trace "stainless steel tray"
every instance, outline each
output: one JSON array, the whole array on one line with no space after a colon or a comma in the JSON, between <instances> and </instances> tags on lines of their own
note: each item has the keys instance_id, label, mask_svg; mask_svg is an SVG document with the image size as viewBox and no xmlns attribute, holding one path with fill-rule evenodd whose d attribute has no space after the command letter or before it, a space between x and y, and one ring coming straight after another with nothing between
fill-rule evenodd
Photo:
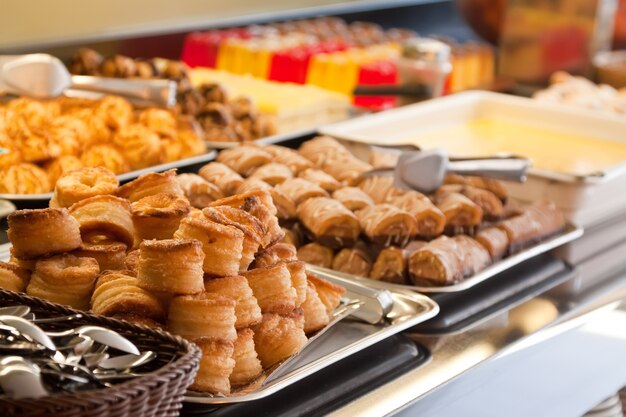
<instances>
[{"instance_id":1,"label":"stainless steel tray","mask_svg":"<svg viewBox=\"0 0 626 417\"><path fill-rule=\"evenodd\" d=\"M583 229L570 224L568 224L562 232L525 250L499 261L488 267L479 273L458 283L453 285L433 287L412 285L407 285L385 282L343 273L329 269L307 264L307 269L316 274L321 274L334 275L338 277L372 287L382 289L393 291L407 290L425 293L435 293L458 292L468 289L485 281L508 269L538 255L549 251L577 239L583 235Z\"/></svg>"},{"instance_id":2,"label":"stainless steel tray","mask_svg":"<svg viewBox=\"0 0 626 417\"><path fill-rule=\"evenodd\" d=\"M151 172L165 171L171 169L189 166L214 160L217 154L215 149L204 154L171 162L152 166L138 170L132 171L118 175L117 177L120 182L124 182L134 179L143 174ZM18 202L26 202L47 201L51 199L54 193L50 192L51 193L31 194L0 194L0 199Z\"/></svg>"},{"instance_id":3,"label":"stainless steel tray","mask_svg":"<svg viewBox=\"0 0 626 417\"><path fill-rule=\"evenodd\" d=\"M422 295L405 291L380 291L358 294L359 288L355 287L355 283L337 276L333 273L322 271L316 274L321 277L346 286L348 298L362 299L364 303L360 310L372 302L372 296L379 297L378 301L384 303L386 296L391 303L387 305L381 305L385 319L375 324L353 319L349 317L337 323L306 346L304 350L290 361L289 365L278 370L262 385L252 392L230 397L216 397L189 392L184 398L184 402L212 406L252 401L269 396L346 357L362 350L382 340L431 318L439 312L439 307L434 301Z\"/></svg>"}]
</instances>

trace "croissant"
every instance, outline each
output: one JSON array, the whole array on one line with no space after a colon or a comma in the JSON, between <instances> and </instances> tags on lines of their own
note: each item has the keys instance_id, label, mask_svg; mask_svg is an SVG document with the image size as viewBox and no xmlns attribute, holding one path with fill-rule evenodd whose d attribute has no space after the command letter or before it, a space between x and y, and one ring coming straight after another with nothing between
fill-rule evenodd
<instances>
[{"instance_id":1,"label":"croissant","mask_svg":"<svg viewBox=\"0 0 626 417\"><path fill-rule=\"evenodd\" d=\"M409 191L401 195L391 199L391 203L397 207L410 213L415 217L417 229L416 235L423 238L433 238L443 233L446 223L446 218L443 212L432 203L427 197L416 191Z\"/></svg>"},{"instance_id":2,"label":"croissant","mask_svg":"<svg viewBox=\"0 0 626 417\"><path fill-rule=\"evenodd\" d=\"M417 227L415 218L409 213L390 204L379 204L377 205L368 207L358 211L356 214L359 221L364 232L371 241L387 246L391 244L397 244L404 247L410 238L416 235Z\"/></svg>"},{"instance_id":3,"label":"croissant","mask_svg":"<svg viewBox=\"0 0 626 417\"><path fill-rule=\"evenodd\" d=\"M286 195L298 205L309 199L316 197L328 197L329 195L325 190L316 184L301 178L293 178L285 181L277 186L276 189L282 192Z\"/></svg>"},{"instance_id":4,"label":"croissant","mask_svg":"<svg viewBox=\"0 0 626 417\"><path fill-rule=\"evenodd\" d=\"M348 209L352 211L356 211L375 204L371 197L359 188L353 187L343 187L333 192L332 197L344 205Z\"/></svg>"},{"instance_id":5,"label":"croissant","mask_svg":"<svg viewBox=\"0 0 626 417\"><path fill-rule=\"evenodd\" d=\"M314 242L300 247L297 252L298 259L310 264L326 268L331 268L334 256L332 249Z\"/></svg>"},{"instance_id":6,"label":"croissant","mask_svg":"<svg viewBox=\"0 0 626 417\"><path fill-rule=\"evenodd\" d=\"M255 169L271 162L272 160L272 156L260 147L252 145L242 145L224 150L218 154L217 161L226 165L239 174L245 177L249 176L253 173Z\"/></svg>"},{"instance_id":7,"label":"croissant","mask_svg":"<svg viewBox=\"0 0 626 417\"><path fill-rule=\"evenodd\" d=\"M309 168L299 173L298 177L306 180L316 184L327 192L331 193L340 188L341 185L335 178L321 170Z\"/></svg>"},{"instance_id":8,"label":"croissant","mask_svg":"<svg viewBox=\"0 0 626 417\"><path fill-rule=\"evenodd\" d=\"M298 216L302 224L315 236L317 240L332 247L337 247L348 246L355 243L360 233L360 225L357 216L337 201L326 197L318 197L307 200L298 207Z\"/></svg>"},{"instance_id":9,"label":"croissant","mask_svg":"<svg viewBox=\"0 0 626 417\"><path fill-rule=\"evenodd\" d=\"M238 337L234 344L233 358L235 365L230 377L230 382L231 386L241 386L250 382L260 376L263 371L262 366L255 349L254 338L254 333L251 329L247 328L238 331Z\"/></svg>"},{"instance_id":10,"label":"croissant","mask_svg":"<svg viewBox=\"0 0 626 417\"><path fill-rule=\"evenodd\" d=\"M371 269L369 277L372 279L401 284L405 284L406 268L406 260L405 251L396 247L388 247L381 250Z\"/></svg>"},{"instance_id":11,"label":"croissant","mask_svg":"<svg viewBox=\"0 0 626 417\"><path fill-rule=\"evenodd\" d=\"M477 233L476 237L476 241L482 245L489 253L493 261L500 259L507 254L509 243L508 236L505 231L497 227L489 227Z\"/></svg>"},{"instance_id":12,"label":"croissant","mask_svg":"<svg viewBox=\"0 0 626 417\"><path fill-rule=\"evenodd\" d=\"M455 184L441 186L437 192L437 198L442 197L449 193L459 193L468 198L482 209L484 217L488 219L498 219L502 217L504 213L504 208L501 200L492 192L484 189L474 187Z\"/></svg>"},{"instance_id":13,"label":"croissant","mask_svg":"<svg viewBox=\"0 0 626 417\"><path fill-rule=\"evenodd\" d=\"M260 307L246 278L242 276L227 277L205 280L205 289L207 293L212 293L229 297L235 301L235 313L236 319L235 328L240 329L245 328L260 322L262 316Z\"/></svg>"},{"instance_id":14,"label":"croissant","mask_svg":"<svg viewBox=\"0 0 626 417\"><path fill-rule=\"evenodd\" d=\"M258 167L252 174L249 178L255 178L263 181L273 186L281 183L288 179L292 178L293 174L291 170L288 166L278 163L274 162Z\"/></svg>"},{"instance_id":15,"label":"croissant","mask_svg":"<svg viewBox=\"0 0 626 417\"><path fill-rule=\"evenodd\" d=\"M211 162L200 169L198 174L207 181L217 186L221 190L223 194L228 196L234 194L237 189L242 183L244 181L242 177L226 165L218 162Z\"/></svg>"},{"instance_id":16,"label":"croissant","mask_svg":"<svg viewBox=\"0 0 626 417\"><path fill-rule=\"evenodd\" d=\"M269 313L285 314L296 308L296 304L298 300L298 294L292 283L292 278L289 270L285 263L281 263L270 267L259 268L245 272L242 275L247 279L255 297L256 297L262 312Z\"/></svg>"},{"instance_id":17,"label":"croissant","mask_svg":"<svg viewBox=\"0 0 626 417\"><path fill-rule=\"evenodd\" d=\"M332 269L342 272L359 276L366 277L368 276L372 267L372 261L370 255L362 248L355 246L355 248L343 248L335 257L332 264Z\"/></svg>"},{"instance_id":18,"label":"croissant","mask_svg":"<svg viewBox=\"0 0 626 417\"><path fill-rule=\"evenodd\" d=\"M521 214L500 222L497 226L507 233L510 246L510 251L514 253L544 238L555 234L562 230L565 226L565 220L563 214L551 203L542 203L525 208Z\"/></svg>"},{"instance_id":19,"label":"croissant","mask_svg":"<svg viewBox=\"0 0 626 417\"><path fill-rule=\"evenodd\" d=\"M461 194L457 193L449 193L437 199L437 206L444 214L446 218L446 227L459 228L478 226L482 220L483 212L480 207L468 198Z\"/></svg>"},{"instance_id":20,"label":"croissant","mask_svg":"<svg viewBox=\"0 0 626 417\"><path fill-rule=\"evenodd\" d=\"M262 322L253 328L254 332L254 341L257 352L263 368L267 369L297 353L305 346L308 340L303 329L293 318L283 317L277 314L264 314Z\"/></svg>"}]
</instances>

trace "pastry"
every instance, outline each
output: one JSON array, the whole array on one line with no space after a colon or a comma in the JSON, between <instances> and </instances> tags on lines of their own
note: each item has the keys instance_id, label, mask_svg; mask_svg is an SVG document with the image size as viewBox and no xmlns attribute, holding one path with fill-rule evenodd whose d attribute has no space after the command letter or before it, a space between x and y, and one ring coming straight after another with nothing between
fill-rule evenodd
<instances>
[{"instance_id":1,"label":"pastry","mask_svg":"<svg viewBox=\"0 0 626 417\"><path fill-rule=\"evenodd\" d=\"M80 231L83 236L92 233L109 236L113 240L125 243L128 247L132 247L134 243L135 235L131 211L131 204L125 199L109 195L97 195L97 196L86 198L72 205L69 210L69 214L77 220L80 226Z\"/></svg>"},{"instance_id":2,"label":"pastry","mask_svg":"<svg viewBox=\"0 0 626 417\"><path fill-rule=\"evenodd\" d=\"M282 192L292 199L297 206L309 199L316 197L328 197L329 195L325 190L316 184L301 178L291 178L276 186L276 189Z\"/></svg>"},{"instance_id":3,"label":"pastry","mask_svg":"<svg viewBox=\"0 0 626 417\"><path fill-rule=\"evenodd\" d=\"M198 175L194 174L179 174L176 179L192 207L201 208L207 207L213 201L223 198L224 196L223 192L215 185L207 181Z\"/></svg>"},{"instance_id":4,"label":"pastry","mask_svg":"<svg viewBox=\"0 0 626 417\"><path fill-rule=\"evenodd\" d=\"M551 203L544 202L524 208L522 214L510 218L500 222L496 225L507 234L511 253L514 253L544 238L555 234L561 231L565 226L565 220L563 214Z\"/></svg>"},{"instance_id":5,"label":"pastry","mask_svg":"<svg viewBox=\"0 0 626 417\"><path fill-rule=\"evenodd\" d=\"M172 294L194 294L204 290L203 274L202 265L205 259L201 243L195 240L178 240L168 239L166 240L146 240L141 243L139 251L139 260L137 272L137 277L140 287L154 291L166 292Z\"/></svg>"},{"instance_id":6,"label":"pastry","mask_svg":"<svg viewBox=\"0 0 626 417\"><path fill-rule=\"evenodd\" d=\"M103 60L99 68L99 72L105 77L126 78L133 78L137 73L135 61L131 58L123 55L117 55L111 56Z\"/></svg>"},{"instance_id":7,"label":"pastry","mask_svg":"<svg viewBox=\"0 0 626 417\"><path fill-rule=\"evenodd\" d=\"M274 162L270 162L254 170L250 178L255 178L263 181L267 183L272 186L279 184L283 182L288 179L293 178L293 174L290 168L286 165Z\"/></svg>"},{"instance_id":8,"label":"pastry","mask_svg":"<svg viewBox=\"0 0 626 417\"><path fill-rule=\"evenodd\" d=\"M507 233L503 230L497 227L489 227L482 230L477 233L475 239L479 243L488 251L491 257L492 261L498 260L505 256L508 250L509 242Z\"/></svg>"},{"instance_id":9,"label":"pastry","mask_svg":"<svg viewBox=\"0 0 626 417\"><path fill-rule=\"evenodd\" d=\"M176 178L176 170L172 169L161 173L149 173L141 175L136 179L125 184L119 187L116 193L117 196L124 198L132 202L137 201L145 197L161 193L172 194L179 196L185 196Z\"/></svg>"},{"instance_id":10,"label":"pastry","mask_svg":"<svg viewBox=\"0 0 626 417\"><path fill-rule=\"evenodd\" d=\"M298 295L296 290L293 286L290 272L286 264L281 263L270 267L259 268L245 272L242 274L248 281L263 313L270 313L285 314L293 310L296 306Z\"/></svg>"},{"instance_id":11,"label":"pastry","mask_svg":"<svg viewBox=\"0 0 626 417\"><path fill-rule=\"evenodd\" d=\"M375 169L384 168L396 168L399 158L399 154L398 153L378 151L372 149L370 155L369 162Z\"/></svg>"},{"instance_id":12,"label":"pastry","mask_svg":"<svg viewBox=\"0 0 626 417\"><path fill-rule=\"evenodd\" d=\"M417 231L417 226L415 218L408 212L400 209L390 204L379 204L362 209L355 213L365 234L371 241L387 246L391 244L396 244L402 246L406 245L410 238L415 236Z\"/></svg>"},{"instance_id":13,"label":"pastry","mask_svg":"<svg viewBox=\"0 0 626 417\"><path fill-rule=\"evenodd\" d=\"M149 292L140 287L137 278L127 275L122 272L110 272L101 275L91 296L91 310L94 314L98 314L106 316L113 316L119 314L133 314L159 321L163 319L165 315L165 311L159 300Z\"/></svg>"},{"instance_id":14,"label":"pastry","mask_svg":"<svg viewBox=\"0 0 626 417\"><path fill-rule=\"evenodd\" d=\"M189 217L182 220L178 229L174 234L174 239L195 239L201 242L203 251L205 256L203 266L204 272L212 276L233 276L238 274L241 262L244 238L244 233L239 229L234 227L213 222L205 218L197 218Z\"/></svg>"},{"instance_id":15,"label":"pastry","mask_svg":"<svg viewBox=\"0 0 626 417\"><path fill-rule=\"evenodd\" d=\"M243 182L237 189L236 194L243 194L254 191L266 191L270 193L272 200L277 211L277 217L282 220L289 220L296 217L296 205L294 201L282 191L257 178L250 177L243 181Z\"/></svg>"},{"instance_id":16,"label":"pastry","mask_svg":"<svg viewBox=\"0 0 626 417\"><path fill-rule=\"evenodd\" d=\"M332 197L344 205L347 209L352 211L356 211L375 204L371 197L361 189L354 187L343 187L333 192Z\"/></svg>"},{"instance_id":17,"label":"pastry","mask_svg":"<svg viewBox=\"0 0 626 417\"><path fill-rule=\"evenodd\" d=\"M164 330L164 325L150 318L132 313L121 313L111 316L115 319L124 321L135 325L148 327L148 328L160 330Z\"/></svg>"},{"instance_id":18,"label":"pastry","mask_svg":"<svg viewBox=\"0 0 626 417\"><path fill-rule=\"evenodd\" d=\"M235 327L236 320L235 311L236 303L232 298L218 294L202 292L194 295L182 295L173 298L170 304L167 325L168 330L191 341L206 337L234 342L238 336Z\"/></svg>"},{"instance_id":19,"label":"pastry","mask_svg":"<svg viewBox=\"0 0 626 417\"><path fill-rule=\"evenodd\" d=\"M99 144L86 149L81 156L81 163L87 167L103 167L111 171L116 174L121 174L130 170L130 166L120 151L111 145L107 144Z\"/></svg>"},{"instance_id":20,"label":"pastry","mask_svg":"<svg viewBox=\"0 0 626 417\"><path fill-rule=\"evenodd\" d=\"M350 154L343 156L333 156L329 159L325 159L320 167L324 171L329 174L342 184L350 186L357 184L364 173L370 171L374 168L367 163L360 160Z\"/></svg>"},{"instance_id":21,"label":"pastry","mask_svg":"<svg viewBox=\"0 0 626 417\"><path fill-rule=\"evenodd\" d=\"M406 270L406 266L405 251L396 247L389 247L381 250L372 267L369 276L371 279L378 280L400 284L405 284Z\"/></svg>"},{"instance_id":22,"label":"pastry","mask_svg":"<svg viewBox=\"0 0 626 417\"><path fill-rule=\"evenodd\" d=\"M303 309L305 322L304 327L304 332L308 335L320 330L330 323L330 318L326 310L326 306L322 302L318 296L317 291L313 282L307 280L307 288L305 300L301 307Z\"/></svg>"},{"instance_id":23,"label":"pastry","mask_svg":"<svg viewBox=\"0 0 626 417\"><path fill-rule=\"evenodd\" d=\"M305 300L306 296L307 280L306 269L306 265L303 261L294 260L292 261L286 262L286 265L291 277L291 282L293 287L296 291L296 307L300 307Z\"/></svg>"},{"instance_id":24,"label":"pastry","mask_svg":"<svg viewBox=\"0 0 626 417\"><path fill-rule=\"evenodd\" d=\"M85 167L68 173L61 176L56 183L54 199L55 203L60 207L69 207L78 202L87 198L102 195L114 194L119 185L119 183L114 173L105 168L99 167Z\"/></svg>"},{"instance_id":25,"label":"pastry","mask_svg":"<svg viewBox=\"0 0 626 417\"><path fill-rule=\"evenodd\" d=\"M443 212L436 206L432 203L430 199L417 191L406 191L403 195L391 198L391 203L397 207L408 212L413 215L416 221L417 230L415 234L419 237L427 239L437 237L443 233L446 223L446 218Z\"/></svg>"},{"instance_id":26,"label":"pastry","mask_svg":"<svg viewBox=\"0 0 626 417\"><path fill-rule=\"evenodd\" d=\"M260 376L263 371L262 366L255 349L254 338L254 332L250 329L240 329L238 333L237 339L234 344L233 358L235 365L233 370L229 377L231 386L235 387L245 385Z\"/></svg>"},{"instance_id":27,"label":"pastry","mask_svg":"<svg viewBox=\"0 0 626 417\"><path fill-rule=\"evenodd\" d=\"M109 128L113 130L117 130L130 124L133 117L133 109L130 103L122 97L114 96L107 96L98 102L95 109L94 116L102 119Z\"/></svg>"},{"instance_id":28,"label":"pastry","mask_svg":"<svg viewBox=\"0 0 626 417\"><path fill-rule=\"evenodd\" d=\"M11 194L36 194L49 192L51 188L47 173L36 165L29 163L17 163L0 172L0 193Z\"/></svg>"},{"instance_id":29,"label":"pastry","mask_svg":"<svg viewBox=\"0 0 626 417\"><path fill-rule=\"evenodd\" d=\"M366 178L358 184L358 188L359 188L371 197L376 204L388 203L395 198L403 195L404 191L398 188L394 184L394 178L391 176L374 176Z\"/></svg>"},{"instance_id":30,"label":"pastry","mask_svg":"<svg viewBox=\"0 0 626 417\"><path fill-rule=\"evenodd\" d=\"M90 299L99 270L98 262L92 258L77 257L69 254L63 254L38 261L26 290L28 295L45 299L57 303L70 306L77 309L85 310L89 309Z\"/></svg>"},{"instance_id":31,"label":"pastry","mask_svg":"<svg viewBox=\"0 0 626 417\"><path fill-rule=\"evenodd\" d=\"M113 135L113 144L119 148L129 164L131 169L136 170L159 164L163 159L163 154L160 141L158 135L141 124L130 124L130 125L122 127Z\"/></svg>"},{"instance_id":32,"label":"pastry","mask_svg":"<svg viewBox=\"0 0 626 417\"><path fill-rule=\"evenodd\" d=\"M190 205L186 198L172 194L161 193L145 197L131 204L132 219L136 234L136 238L140 240L149 239L171 239L174 233L178 228L181 220L190 212Z\"/></svg>"},{"instance_id":33,"label":"pastry","mask_svg":"<svg viewBox=\"0 0 626 417\"><path fill-rule=\"evenodd\" d=\"M98 263L100 271L115 270L121 270L126 269L125 262L127 256L126 253L127 248L126 244L117 242L109 243L96 243L82 242L80 247L72 252L75 256L94 258Z\"/></svg>"},{"instance_id":34,"label":"pastry","mask_svg":"<svg viewBox=\"0 0 626 417\"><path fill-rule=\"evenodd\" d=\"M11 291L18 292L24 292L30 280L31 272L28 270L14 264L0 261L0 288Z\"/></svg>"},{"instance_id":35,"label":"pastry","mask_svg":"<svg viewBox=\"0 0 626 417\"><path fill-rule=\"evenodd\" d=\"M270 191L274 189L271 185L259 178L250 177L244 180L237 188L234 194L241 194L253 191L261 190L264 191Z\"/></svg>"},{"instance_id":36,"label":"pastry","mask_svg":"<svg viewBox=\"0 0 626 417\"><path fill-rule=\"evenodd\" d=\"M436 194L438 199L449 193L459 193L468 198L482 209L484 218L492 220L501 218L504 214L504 208L501 200L492 192L484 189L468 186L456 184L450 184L442 186L438 189Z\"/></svg>"},{"instance_id":37,"label":"pastry","mask_svg":"<svg viewBox=\"0 0 626 417\"><path fill-rule=\"evenodd\" d=\"M8 237L12 245L12 254L17 258L26 260L33 259L70 251L78 248L81 243L81 238L79 224L65 209L49 209L23 210L16 211L8 215Z\"/></svg>"},{"instance_id":38,"label":"pastry","mask_svg":"<svg viewBox=\"0 0 626 417\"><path fill-rule=\"evenodd\" d=\"M356 247L354 248L345 248L339 251L335 256L332 263L332 269L349 274L365 277L368 276L372 267L372 260L368 253L362 247Z\"/></svg>"},{"instance_id":39,"label":"pastry","mask_svg":"<svg viewBox=\"0 0 626 417\"><path fill-rule=\"evenodd\" d=\"M350 211L337 201L326 197L317 197L307 200L298 207L298 216L301 222L315 237L319 241L332 247L339 247L351 245L355 243L360 233L361 229L359 222L355 214Z\"/></svg>"},{"instance_id":40,"label":"pastry","mask_svg":"<svg viewBox=\"0 0 626 417\"><path fill-rule=\"evenodd\" d=\"M444 184L458 184L470 186L490 191L497 196L500 200L504 202L507 200L508 194L506 188L502 182L494 179L472 176L462 176L454 174L448 174L444 180Z\"/></svg>"},{"instance_id":41,"label":"pastry","mask_svg":"<svg viewBox=\"0 0 626 417\"><path fill-rule=\"evenodd\" d=\"M258 168L271 162L272 160L271 154L265 151L260 147L252 145L243 145L227 149L224 150L218 154L217 161L226 165L239 174L245 177L249 176Z\"/></svg>"},{"instance_id":42,"label":"pastry","mask_svg":"<svg viewBox=\"0 0 626 417\"><path fill-rule=\"evenodd\" d=\"M56 184L58 178L65 174L69 172L83 167L83 164L79 158L73 155L65 155L47 162L44 166L45 171L47 172L50 184Z\"/></svg>"},{"instance_id":43,"label":"pastry","mask_svg":"<svg viewBox=\"0 0 626 417\"><path fill-rule=\"evenodd\" d=\"M341 187L341 184L334 178L330 175L321 170L317 169L310 168L303 171L298 174L298 178L302 178L315 184L329 193L333 192Z\"/></svg>"},{"instance_id":44,"label":"pastry","mask_svg":"<svg viewBox=\"0 0 626 417\"><path fill-rule=\"evenodd\" d=\"M10 249L10 254L9 263L17 266L21 268L30 272L34 270L37 260L38 259L22 259L15 257L14 253L14 249L12 246Z\"/></svg>"},{"instance_id":45,"label":"pastry","mask_svg":"<svg viewBox=\"0 0 626 417\"><path fill-rule=\"evenodd\" d=\"M176 134L177 124L176 120L170 111L156 108L149 108L144 110L139 114L138 121L140 123L153 132L154 132L161 136L173 136Z\"/></svg>"},{"instance_id":46,"label":"pastry","mask_svg":"<svg viewBox=\"0 0 626 417\"><path fill-rule=\"evenodd\" d=\"M261 268L275 265L280 262L289 262L297 260L297 253L296 249L293 245L285 243L277 243L256 254L254 263L250 266L253 268Z\"/></svg>"},{"instance_id":47,"label":"pastry","mask_svg":"<svg viewBox=\"0 0 626 417\"><path fill-rule=\"evenodd\" d=\"M209 182L215 185L227 196L233 195L237 189L242 183L244 181L242 177L226 165L218 162L211 162L200 169L198 173L202 177Z\"/></svg>"},{"instance_id":48,"label":"pastry","mask_svg":"<svg viewBox=\"0 0 626 417\"><path fill-rule=\"evenodd\" d=\"M197 391L206 392L216 395L226 395L230 394L230 383L229 378L232 373L236 363L233 358L234 348L234 342L211 338L203 338L195 341L195 342L203 353L200 359L198 372L193 383L190 385L189 389Z\"/></svg>"},{"instance_id":49,"label":"pastry","mask_svg":"<svg viewBox=\"0 0 626 417\"><path fill-rule=\"evenodd\" d=\"M258 323L262 317L261 309L246 278L242 276L232 276L228 277L211 279L205 281L205 289L207 293L217 294L229 297L235 301L235 311L236 319L235 328L242 329Z\"/></svg>"},{"instance_id":50,"label":"pastry","mask_svg":"<svg viewBox=\"0 0 626 417\"><path fill-rule=\"evenodd\" d=\"M295 174L297 174L305 169L313 167L313 163L301 155L296 151L288 148L276 145L269 145L263 149L272 155L272 161L285 165Z\"/></svg>"},{"instance_id":51,"label":"pastry","mask_svg":"<svg viewBox=\"0 0 626 417\"><path fill-rule=\"evenodd\" d=\"M297 353L304 348L308 340L303 330L293 318L283 317L277 314L264 314L262 322L253 328L254 332L254 341L258 356L264 369L269 368Z\"/></svg>"},{"instance_id":52,"label":"pastry","mask_svg":"<svg viewBox=\"0 0 626 417\"><path fill-rule=\"evenodd\" d=\"M284 235L283 239L279 242L286 243L295 247L296 249L301 246L303 239L302 233L300 232L299 228L294 227L290 228L282 227Z\"/></svg>"},{"instance_id":53,"label":"pastry","mask_svg":"<svg viewBox=\"0 0 626 417\"><path fill-rule=\"evenodd\" d=\"M302 246L297 251L297 255L298 259L307 263L326 268L331 268L334 257L333 250L318 243L313 242Z\"/></svg>"},{"instance_id":54,"label":"pastry","mask_svg":"<svg viewBox=\"0 0 626 417\"><path fill-rule=\"evenodd\" d=\"M320 278L312 274L308 274L307 277L315 286L319 298L326 308L327 313L331 319L334 317L334 313L336 309L341 303L341 297L345 292L345 288L334 284L326 280Z\"/></svg>"},{"instance_id":55,"label":"pastry","mask_svg":"<svg viewBox=\"0 0 626 417\"><path fill-rule=\"evenodd\" d=\"M461 194L457 193L448 193L437 199L437 206L444 214L446 218L446 226L453 229L478 226L482 220L483 212L480 207L468 198Z\"/></svg>"},{"instance_id":56,"label":"pastry","mask_svg":"<svg viewBox=\"0 0 626 417\"><path fill-rule=\"evenodd\" d=\"M124 261L124 265L125 269L131 272L135 276L137 275L138 267L139 267L140 251L141 250L137 249L127 253L126 257Z\"/></svg>"},{"instance_id":57,"label":"pastry","mask_svg":"<svg viewBox=\"0 0 626 417\"><path fill-rule=\"evenodd\" d=\"M327 136L319 136L303 143L299 149L299 153L317 166L322 166L325 160L334 156L351 156L350 152L336 140Z\"/></svg>"}]
</instances>

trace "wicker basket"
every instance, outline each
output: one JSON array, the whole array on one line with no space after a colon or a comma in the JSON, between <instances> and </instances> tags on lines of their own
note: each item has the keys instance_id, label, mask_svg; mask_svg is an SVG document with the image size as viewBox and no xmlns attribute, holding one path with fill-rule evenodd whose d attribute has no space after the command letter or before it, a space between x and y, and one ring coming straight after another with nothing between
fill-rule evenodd
<instances>
[{"instance_id":1,"label":"wicker basket","mask_svg":"<svg viewBox=\"0 0 626 417\"><path fill-rule=\"evenodd\" d=\"M151 350L157 352L157 358L150 363L155 369L150 376L140 377L117 384L111 388L80 391L73 393L57 393L37 400L13 399L0 395L0 413L1 417L14 416L48 416L63 417L86 416L119 417L160 416L167 417L179 415L184 393L193 380L197 371L200 353L197 347L181 338L161 331L131 324L122 321L80 312L84 316L80 319L53 323L40 326L46 330L58 331L88 324L106 327L116 331L130 340L141 350ZM29 306L38 318L52 317L77 313L78 311L39 299L0 289L0 306L23 304Z\"/></svg>"}]
</instances>

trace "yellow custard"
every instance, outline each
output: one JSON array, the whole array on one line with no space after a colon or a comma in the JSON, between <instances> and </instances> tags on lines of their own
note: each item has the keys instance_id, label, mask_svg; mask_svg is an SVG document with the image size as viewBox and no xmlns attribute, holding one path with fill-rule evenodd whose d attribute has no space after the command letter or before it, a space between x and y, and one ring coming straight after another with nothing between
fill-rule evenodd
<instances>
[{"instance_id":1,"label":"yellow custard","mask_svg":"<svg viewBox=\"0 0 626 417\"><path fill-rule=\"evenodd\" d=\"M554 131L547 129L528 126L518 123L492 119L476 119L467 123L431 131L408 138L406 142L418 144L423 150L437 147L447 149L450 155L459 157L474 156L487 156L502 152L511 153L532 159L535 168L579 175L584 175L603 170L626 161L626 144L592 137Z\"/></svg>"}]
</instances>

